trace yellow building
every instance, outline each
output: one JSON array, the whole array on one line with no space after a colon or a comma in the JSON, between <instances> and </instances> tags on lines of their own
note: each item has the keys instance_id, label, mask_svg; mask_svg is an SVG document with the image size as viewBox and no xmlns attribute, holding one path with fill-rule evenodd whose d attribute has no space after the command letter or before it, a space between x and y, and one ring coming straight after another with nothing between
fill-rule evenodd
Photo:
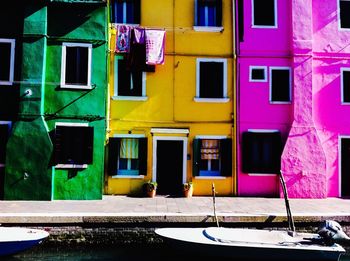
<instances>
[{"instance_id":1,"label":"yellow building","mask_svg":"<svg viewBox=\"0 0 350 261\"><path fill-rule=\"evenodd\" d=\"M235 176L234 93L234 57L233 8L231 0L110 0L110 23L109 34L110 38L109 91L106 170L105 181L105 194L133 195L141 193L143 184L149 180L157 181L158 185L157 194L168 195L180 195L183 182L192 181L194 185L194 195L212 195L212 183L215 183L217 195L234 195L236 190ZM132 36L135 28L145 33L146 43L150 37L147 33L152 30L165 33L164 63L135 70L130 64L130 53L119 52L122 48L115 49L123 37L121 25L126 25Z\"/></svg>"}]
</instances>

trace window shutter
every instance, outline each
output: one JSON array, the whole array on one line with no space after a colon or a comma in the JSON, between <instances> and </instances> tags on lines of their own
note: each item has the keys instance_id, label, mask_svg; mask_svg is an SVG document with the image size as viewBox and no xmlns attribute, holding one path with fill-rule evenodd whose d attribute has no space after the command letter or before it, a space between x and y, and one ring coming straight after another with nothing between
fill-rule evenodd
<instances>
[{"instance_id":1,"label":"window shutter","mask_svg":"<svg viewBox=\"0 0 350 261\"><path fill-rule=\"evenodd\" d=\"M222 26L222 0L217 0L216 5L216 26Z\"/></svg>"},{"instance_id":2,"label":"window shutter","mask_svg":"<svg viewBox=\"0 0 350 261\"><path fill-rule=\"evenodd\" d=\"M62 128L59 126L57 126L55 130L55 148L54 152L55 160L55 164L59 164L59 163L63 162L63 156L62 158L63 150L62 152L63 146L63 135Z\"/></svg>"},{"instance_id":3,"label":"window shutter","mask_svg":"<svg viewBox=\"0 0 350 261\"><path fill-rule=\"evenodd\" d=\"M243 0L238 0L238 28L239 38L239 42L243 42L244 40L244 17L243 12L244 14L244 9Z\"/></svg>"},{"instance_id":4,"label":"window shutter","mask_svg":"<svg viewBox=\"0 0 350 261\"><path fill-rule=\"evenodd\" d=\"M221 175L224 176L232 176L232 140L230 139L222 139L224 140L220 140L220 147L221 167Z\"/></svg>"},{"instance_id":5,"label":"window shutter","mask_svg":"<svg viewBox=\"0 0 350 261\"><path fill-rule=\"evenodd\" d=\"M250 171L250 166L254 165L253 164L252 159L253 155L251 155L251 148L253 144L253 139L252 135L249 134L252 134L248 132L244 132L242 135L242 172L247 173L251 172Z\"/></svg>"},{"instance_id":6,"label":"window shutter","mask_svg":"<svg viewBox=\"0 0 350 261\"><path fill-rule=\"evenodd\" d=\"M112 176L117 174L118 166L117 167L118 162L120 145L120 139L118 138L114 138L110 137L109 139L108 148L108 175Z\"/></svg>"},{"instance_id":7,"label":"window shutter","mask_svg":"<svg viewBox=\"0 0 350 261\"><path fill-rule=\"evenodd\" d=\"M5 164L6 158L6 145L8 140L9 132L9 128L7 124L1 124L0 127L0 162L1 164Z\"/></svg>"},{"instance_id":8,"label":"window shutter","mask_svg":"<svg viewBox=\"0 0 350 261\"><path fill-rule=\"evenodd\" d=\"M140 17L141 11L140 13L141 7L141 5L140 0L134 0L134 24L140 24L141 20Z\"/></svg>"},{"instance_id":9,"label":"window shutter","mask_svg":"<svg viewBox=\"0 0 350 261\"><path fill-rule=\"evenodd\" d=\"M281 136L280 132L275 132L277 133L272 133L271 141L272 147L272 173L276 173L276 174L280 173L281 165L282 146Z\"/></svg>"},{"instance_id":10,"label":"window shutter","mask_svg":"<svg viewBox=\"0 0 350 261\"><path fill-rule=\"evenodd\" d=\"M86 164L92 164L93 162L93 150L94 132L94 128L92 127L84 127L84 137L83 141L84 143L84 147L82 148L84 153L83 162L81 163Z\"/></svg>"},{"instance_id":11,"label":"window shutter","mask_svg":"<svg viewBox=\"0 0 350 261\"><path fill-rule=\"evenodd\" d=\"M194 176L198 176L199 174L200 160L201 154L200 156L201 140L199 139L194 139L193 142L193 166L192 175Z\"/></svg>"},{"instance_id":12,"label":"window shutter","mask_svg":"<svg viewBox=\"0 0 350 261\"><path fill-rule=\"evenodd\" d=\"M139 174L142 175L147 175L147 157L148 153L147 148L147 142L148 142L147 138L140 138L139 141Z\"/></svg>"}]
</instances>

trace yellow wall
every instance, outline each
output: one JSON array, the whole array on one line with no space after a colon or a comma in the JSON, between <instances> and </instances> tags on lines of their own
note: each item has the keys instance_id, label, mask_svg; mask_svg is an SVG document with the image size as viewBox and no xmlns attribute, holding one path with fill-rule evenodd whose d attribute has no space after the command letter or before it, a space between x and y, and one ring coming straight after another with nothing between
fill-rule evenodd
<instances>
[{"instance_id":1,"label":"yellow wall","mask_svg":"<svg viewBox=\"0 0 350 261\"><path fill-rule=\"evenodd\" d=\"M223 0L223 32L199 32L193 30L194 18L194 0L146 0L141 3L141 27L166 29L165 65L157 65L155 72L147 73L146 80L146 101L124 101L109 99L109 129L108 136L130 133L135 134L144 134L148 139L148 158L147 175L142 179L113 178L106 176L105 194L130 194L140 192L143 182L152 178L152 139L151 128L189 128L187 151L192 160L192 141L195 135L218 135L231 137L234 145L233 125L234 99L234 59L232 5L231 0ZM196 93L196 58L227 58L227 85L229 102L217 103L195 102L194 98ZM218 195L232 195L235 191L234 177L219 179L200 179L192 178L192 161L187 159L187 180L192 180L194 184L194 195L211 195L211 183L215 183ZM114 85L114 53L110 52L109 94L113 95ZM110 50L114 49L115 30L111 29L110 34ZM233 159L233 175L235 167Z\"/></svg>"}]
</instances>

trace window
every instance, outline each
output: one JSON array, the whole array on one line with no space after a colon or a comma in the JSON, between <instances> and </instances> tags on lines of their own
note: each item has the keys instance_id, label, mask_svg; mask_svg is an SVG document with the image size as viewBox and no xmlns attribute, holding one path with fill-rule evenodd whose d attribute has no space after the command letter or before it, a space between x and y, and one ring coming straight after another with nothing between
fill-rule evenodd
<instances>
[{"instance_id":1,"label":"window","mask_svg":"<svg viewBox=\"0 0 350 261\"><path fill-rule=\"evenodd\" d=\"M195 26L217 27L221 27L222 25L222 0L196 0L195 3Z\"/></svg>"},{"instance_id":2,"label":"window","mask_svg":"<svg viewBox=\"0 0 350 261\"><path fill-rule=\"evenodd\" d=\"M74 88L91 89L91 66L92 46L91 44L73 43L63 43L62 53L61 76L61 87L70 88Z\"/></svg>"},{"instance_id":3,"label":"window","mask_svg":"<svg viewBox=\"0 0 350 261\"><path fill-rule=\"evenodd\" d=\"M93 160L93 135L94 129L86 124L81 124L57 123L55 130L55 159L56 167L68 168L83 167L87 167L86 164L92 164Z\"/></svg>"},{"instance_id":4,"label":"window","mask_svg":"<svg viewBox=\"0 0 350 261\"><path fill-rule=\"evenodd\" d=\"M291 101L291 69L288 67L270 67L270 102L275 103L290 103Z\"/></svg>"},{"instance_id":5,"label":"window","mask_svg":"<svg viewBox=\"0 0 350 261\"><path fill-rule=\"evenodd\" d=\"M146 93L146 73L140 70L134 70L130 71L127 67L126 60L123 56L115 56L115 62L114 73L115 77L114 82L114 96L118 96L119 98L123 97L131 99L134 97L144 97L145 99Z\"/></svg>"},{"instance_id":6,"label":"window","mask_svg":"<svg viewBox=\"0 0 350 261\"><path fill-rule=\"evenodd\" d=\"M250 82L266 82L267 80L267 67L265 66L250 66L249 69L250 69L250 73L249 78Z\"/></svg>"},{"instance_id":7,"label":"window","mask_svg":"<svg viewBox=\"0 0 350 261\"><path fill-rule=\"evenodd\" d=\"M6 150L7 142L9 138L9 136L11 124L10 122L4 122L0 121L0 167L5 165L6 159Z\"/></svg>"},{"instance_id":8,"label":"window","mask_svg":"<svg viewBox=\"0 0 350 261\"><path fill-rule=\"evenodd\" d=\"M341 68L341 98L342 103L350 103L350 68Z\"/></svg>"},{"instance_id":9,"label":"window","mask_svg":"<svg viewBox=\"0 0 350 261\"><path fill-rule=\"evenodd\" d=\"M338 6L339 12L339 20L340 28L350 29L350 18L349 14L350 10L350 1L348 0L339 0L339 8Z\"/></svg>"},{"instance_id":10,"label":"window","mask_svg":"<svg viewBox=\"0 0 350 261\"><path fill-rule=\"evenodd\" d=\"M134 24L140 24L140 0L112 0L111 3L111 12L112 10L111 21L113 23Z\"/></svg>"},{"instance_id":11,"label":"window","mask_svg":"<svg viewBox=\"0 0 350 261\"><path fill-rule=\"evenodd\" d=\"M247 131L242 134L242 171L245 173L261 173L278 174L280 170L281 160L282 147L281 140L281 136L279 131Z\"/></svg>"},{"instance_id":12,"label":"window","mask_svg":"<svg viewBox=\"0 0 350 261\"><path fill-rule=\"evenodd\" d=\"M193 141L193 176L231 176L232 168L232 143L231 139L221 138L219 139L207 137L201 138L195 138Z\"/></svg>"},{"instance_id":13,"label":"window","mask_svg":"<svg viewBox=\"0 0 350 261\"><path fill-rule=\"evenodd\" d=\"M196 94L195 101L206 101L208 102L213 101L217 101L220 99L225 102L228 101L227 94L227 63L226 59L212 59L200 58L197 59L196 82Z\"/></svg>"},{"instance_id":14,"label":"window","mask_svg":"<svg viewBox=\"0 0 350 261\"><path fill-rule=\"evenodd\" d=\"M108 153L108 174L112 176L132 176L147 175L147 138L141 137L135 137L131 135L127 135L120 137L113 137L109 138Z\"/></svg>"},{"instance_id":15,"label":"window","mask_svg":"<svg viewBox=\"0 0 350 261\"><path fill-rule=\"evenodd\" d=\"M260 28L258 27L267 28L265 27L272 28L270 27L275 28L277 27L277 4L276 0L252 0L252 21L253 27Z\"/></svg>"},{"instance_id":16,"label":"window","mask_svg":"<svg viewBox=\"0 0 350 261\"><path fill-rule=\"evenodd\" d=\"M14 76L14 68L15 46L15 40L13 39L0 39L0 84L3 85L12 85Z\"/></svg>"}]
</instances>

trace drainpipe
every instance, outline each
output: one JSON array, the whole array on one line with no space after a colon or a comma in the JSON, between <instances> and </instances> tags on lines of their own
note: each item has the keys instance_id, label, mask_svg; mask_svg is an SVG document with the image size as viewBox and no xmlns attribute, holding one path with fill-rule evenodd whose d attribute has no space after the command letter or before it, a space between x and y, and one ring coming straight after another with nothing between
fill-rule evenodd
<instances>
[{"instance_id":1,"label":"drainpipe","mask_svg":"<svg viewBox=\"0 0 350 261\"><path fill-rule=\"evenodd\" d=\"M292 0L291 6L292 18L292 58L293 78L294 82L293 89L293 98L292 96L294 119L282 154L281 165L281 172L285 179L290 198L323 198L327 197L326 171L326 158L317 133L313 119L313 58L312 54L313 46L312 9L312 0Z\"/></svg>"}]
</instances>

